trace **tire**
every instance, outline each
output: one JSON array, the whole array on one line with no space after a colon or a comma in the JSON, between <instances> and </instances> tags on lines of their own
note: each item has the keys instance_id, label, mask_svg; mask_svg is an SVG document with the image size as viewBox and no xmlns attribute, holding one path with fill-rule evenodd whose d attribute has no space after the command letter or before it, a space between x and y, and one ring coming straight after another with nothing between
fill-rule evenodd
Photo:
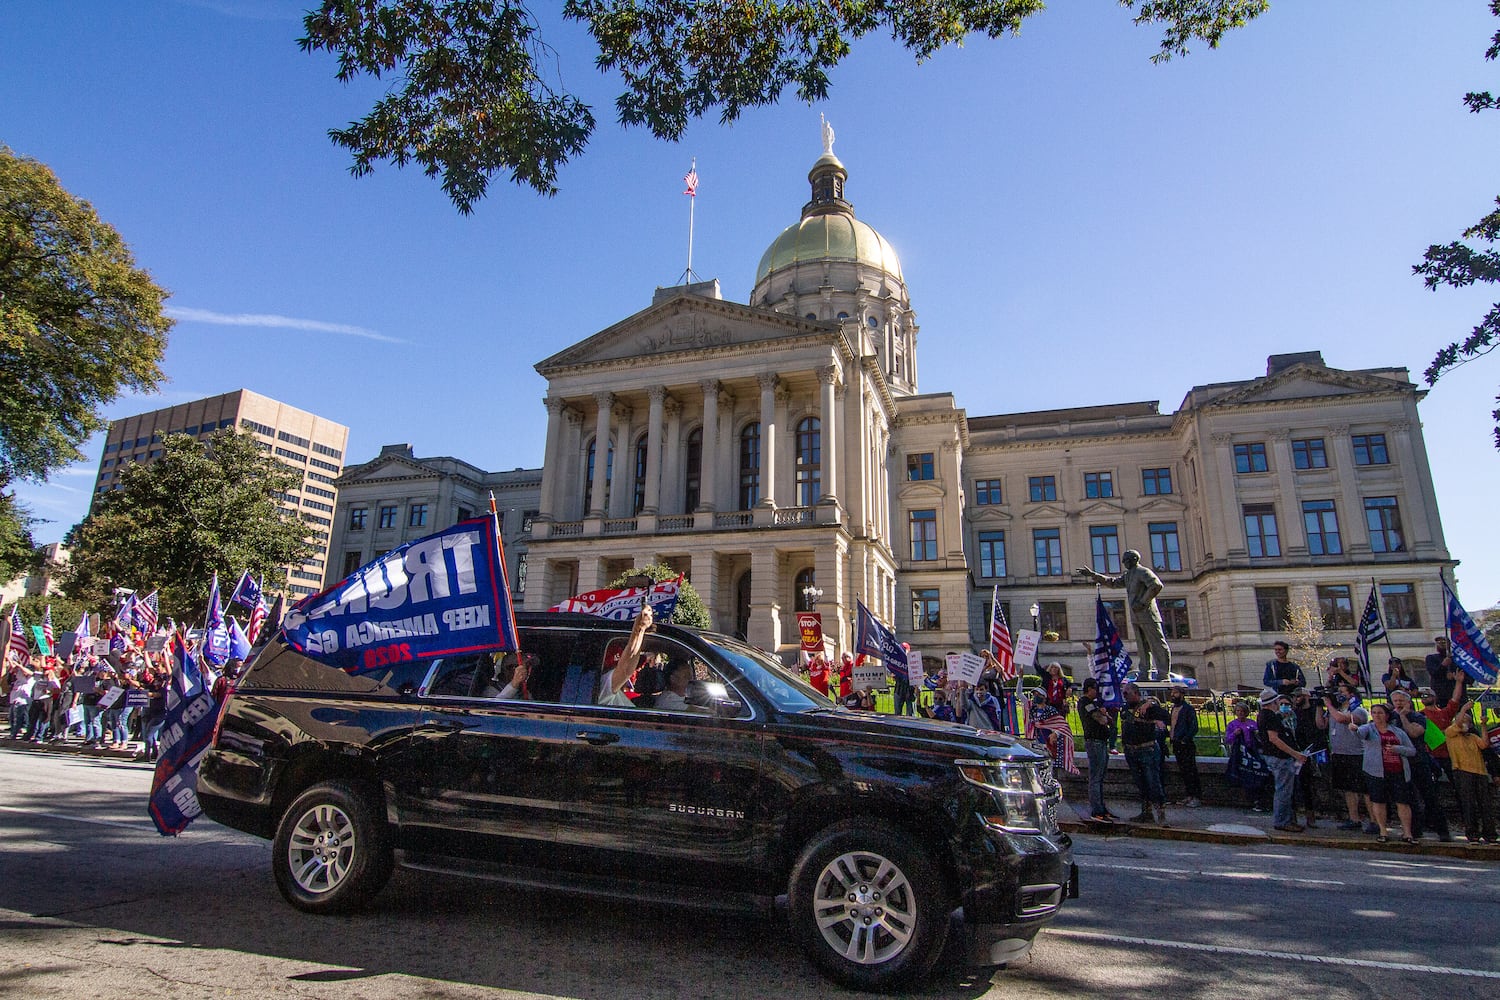
<instances>
[{"instance_id":1,"label":"tire","mask_svg":"<svg viewBox=\"0 0 1500 1000\"><path fill-rule=\"evenodd\" d=\"M378 806L378 797L365 786L340 779L313 785L296 798L282 816L273 841L272 869L278 887L288 903L301 910L314 913L345 912L363 907L377 895L391 874L393 855L383 812Z\"/></svg>"},{"instance_id":2,"label":"tire","mask_svg":"<svg viewBox=\"0 0 1500 1000\"><path fill-rule=\"evenodd\" d=\"M940 956L948 936L952 907L939 874L922 847L909 835L876 819L851 819L819 832L803 849L792 870L787 891L791 930L815 965L834 982L856 989L882 991L916 983L928 977Z\"/></svg>"}]
</instances>

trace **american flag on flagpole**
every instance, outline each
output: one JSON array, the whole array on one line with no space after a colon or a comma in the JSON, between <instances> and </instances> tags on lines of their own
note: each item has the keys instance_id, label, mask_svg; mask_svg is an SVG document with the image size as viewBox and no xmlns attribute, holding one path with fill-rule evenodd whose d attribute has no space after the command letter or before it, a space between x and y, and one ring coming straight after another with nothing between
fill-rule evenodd
<instances>
[{"instance_id":1,"label":"american flag on flagpole","mask_svg":"<svg viewBox=\"0 0 1500 1000\"><path fill-rule=\"evenodd\" d=\"M46 651L50 654L54 649L54 632L50 604L48 604L45 610L42 628L46 646Z\"/></svg>"},{"instance_id":2,"label":"american flag on flagpole","mask_svg":"<svg viewBox=\"0 0 1500 1000\"><path fill-rule=\"evenodd\" d=\"M251 610L246 634L249 641L253 646L269 612L262 592L258 602Z\"/></svg>"},{"instance_id":3,"label":"american flag on flagpole","mask_svg":"<svg viewBox=\"0 0 1500 1000\"><path fill-rule=\"evenodd\" d=\"M684 177L684 181L686 185L685 194L691 197L696 197L696 191L699 184L699 176L694 162L690 169Z\"/></svg>"},{"instance_id":4,"label":"american flag on flagpole","mask_svg":"<svg viewBox=\"0 0 1500 1000\"><path fill-rule=\"evenodd\" d=\"M24 626L19 614L19 601L12 611L11 626L10 649L24 659L29 655L29 647L24 634Z\"/></svg>"},{"instance_id":5,"label":"american flag on flagpole","mask_svg":"<svg viewBox=\"0 0 1500 1000\"><path fill-rule=\"evenodd\" d=\"M146 635L155 634L159 620L159 611L158 590L153 590L150 594L136 603L134 614L135 622Z\"/></svg>"},{"instance_id":6,"label":"american flag on flagpole","mask_svg":"<svg viewBox=\"0 0 1500 1000\"><path fill-rule=\"evenodd\" d=\"M999 666L1001 678L1006 681L1014 681L1017 675L1014 659L1014 649L1011 635L999 599L998 586L993 593L990 639L994 655Z\"/></svg>"}]
</instances>

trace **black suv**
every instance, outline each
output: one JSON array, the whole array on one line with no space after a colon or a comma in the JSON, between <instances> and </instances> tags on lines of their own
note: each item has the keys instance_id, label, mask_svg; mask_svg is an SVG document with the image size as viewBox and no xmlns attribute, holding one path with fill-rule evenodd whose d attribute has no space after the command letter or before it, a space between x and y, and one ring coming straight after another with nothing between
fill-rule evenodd
<instances>
[{"instance_id":1,"label":"black suv","mask_svg":"<svg viewBox=\"0 0 1500 1000\"><path fill-rule=\"evenodd\" d=\"M485 653L406 662L352 675L305 657L276 639L255 657L225 707L216 740L200 766L197 791L205 813L220 823L274 840L272 864L277 885L292 906L328 913L364 904L380 890L398 856L404 865L599 894L718 907L768 909L785 893L791 931L819 967L840 984L883 989L922 979L944 951L953 911L961 906L970 962L995 966L1019 957L1078 884L1069 840L1055 824L1060 791L1046 756L1009 737L945 723L838 709L767 655L727 636L666 625L648 634L631 702L600 705L601 671L620 656L630 625L576 614L518 614L523 658L531 669L523 684L509 683L516 657Z\"/></svg>"}]
</instances>

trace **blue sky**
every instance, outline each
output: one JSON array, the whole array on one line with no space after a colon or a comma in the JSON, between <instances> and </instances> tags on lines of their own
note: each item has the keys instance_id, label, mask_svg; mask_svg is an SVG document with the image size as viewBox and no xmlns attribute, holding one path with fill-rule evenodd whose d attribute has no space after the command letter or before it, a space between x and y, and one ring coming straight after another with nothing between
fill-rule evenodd
<instances>
[{"instance_id":1,"label":"blue sky","mask_svg":"<svg viewBox=\"0 0 1500 1000\"><path fill-rule=\"evenodd\" d=\"M351 463L394 441L498 470L540 464L546 419L534 363L649 304L653 288L676 283L686 266L687 206L680 179L694 156L701 176L692 267L739 302L748 297L759 255L807 199L806 171L820 151L818 113L830 117L855 209L899 250L919 322L920 389L952 392L971 415L1149 398L1175 409L1191 385L1260 375L1269 353L1319 349L1333 367L1407 366L1417 379L1438 347L1467 333L1493 300L1494 288L1429 293L1409 271L1427 245L1456 238L1499 194L1500 117L1468 114L1461 94L1500 85L1482 51L1499 24L1480 0L1427 4L1356 0L1274 4L1270 13L1214 50L1153 66L1156 37L1111 3L1059 4L1004 41L978 39L920 65L885 39L866 39L834 74L831 100L751 111L732 127L701 121L676 145L613 124L615 81L593 69L593 50L576 26L548 24L563 83L593 104L602 125L550 200L498 180L473 216L461 217L421 172L383 167L357 180L325 133L361 115L380 89L372 83L338 84L331 57L300 52L300 4L286 0L8 0L0 8L7 69L0 76L0 142L46 163L124 235L179 317L164 362L170 381L159 396L120 400L113 417L245 386L349 425ZM1489 437L1500 360L1485 359L1446 377L1420 406L1434 478L1464 602L1473 609L1500 602L1500 573L1487 505L1500 488L1500 462ZM102 440L91 442L86 462L20 491L53 541L84 514Z\"/></svg>"}]
</instances>

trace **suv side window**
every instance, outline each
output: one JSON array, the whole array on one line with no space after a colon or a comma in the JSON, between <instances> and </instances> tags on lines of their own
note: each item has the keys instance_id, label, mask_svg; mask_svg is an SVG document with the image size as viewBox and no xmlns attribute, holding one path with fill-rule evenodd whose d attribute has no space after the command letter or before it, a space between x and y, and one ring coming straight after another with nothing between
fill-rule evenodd
<instances>
[{"instance_id":1,"label":"suv side window","mask_svg":"<svg viewBox=\"0 0 1500 1000\"><path fill-rule=\"evenodd\" d=\"M441 658L431 662L431 669L422 692L424 696L433 697L466 698L471 696L482 659L489 662L491 653L476 653Z\"/></svg>"},{"instance_id":2,"label":"suv side window","mask_svg":"<svg viewBox=\"0 0 1500 1000\"><path fill-rule=\"evenodd\" d=\"M642 664L626 689L631 694L633 707L637 709L705 715L712 715L718 700L727 698L742 702L740 717L748 717L752 714L745 699L739 697L718 671L690 650L673 640L649 634L644 643ZM619 635L611 639L604 648L599 672L589 673L593 685L580 692L579 704L597 704L602 675L614 668L627 639ZM679 664L688 665L685 674L686 686L680 693L671 689L672 677Z\"/></svg>"},{"instance_id":3,"label":"suv side window","mask_svg":"<svg viewBox=\"0 0 1500 1000\"><path fill-rule=\"evenodd\" d=\"M525 687L525 701L536 703L562 703L566 676L581 669L573 665L576 633L559 629L523 629L519 636L524 658L531 668ZM482 698L486 688L493 684L502 660L516 654L483 652L441 658L423 663L422 696L440 698Z\"/></svg>"}]
</instances>

